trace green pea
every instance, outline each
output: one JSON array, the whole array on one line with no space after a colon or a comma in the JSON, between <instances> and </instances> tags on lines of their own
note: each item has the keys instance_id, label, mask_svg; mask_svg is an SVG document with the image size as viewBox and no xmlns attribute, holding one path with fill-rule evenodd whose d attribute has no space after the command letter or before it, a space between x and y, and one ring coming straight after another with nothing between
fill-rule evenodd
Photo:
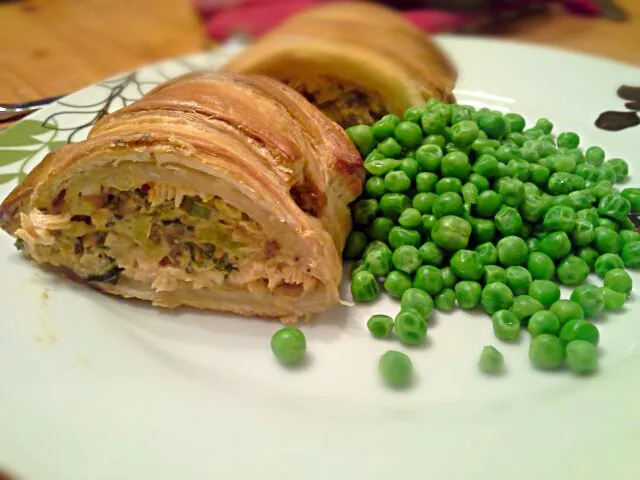
<instances>
[{"instance_id":1,"label":"green pea","mask_svg":"<svg viewBox=\"0 0 640 480\"><path fill-rule=\"evenodd\" d=\"M514 299L513 294L509 287L505 284L501 282L494 282L486 285L482 291L481 300L482 306L486 313L491 315L501 310L509 310L513 304Z\"/></svg>"},{"instance_id":2,"label":"green pea","mask_svg":"<svg viewBox=\"0 0 640 480\"><path fill-rule=\"evenodd\" d=\"M430 214L424 214L422 217L422 224L424 233L428 236L430 236L437 219L434 215Z\"/></svg>"},{"instance_id":3,"label":"green pea","mask_svg":"<svg viewBox=\"0 0 640 480\"><path fill-rule=\"evenodd\" d=\"M539 143L537 140L526 140L522 146L520 150L520 155L527 165L530 161L532 163L538 161L539 157L538 147Z\"/></svg>"},{"instance_id":4,"label":"green pea","mask_svg":"<svg viewBox=\"0 0 640 480\"><path fill-rule=\"evenodd\" d=\"M577 319L582 321L584 318L584 313L583 309L579 303L566 299L562 299L555 302L549 309L558 319L561 325L563 325L569 321Z\"/></svg>"},{"instance_id":5,"label":"green pea","mask_svg":"<svg viewBox=\"0 0 640 480\"><path fill-rule=\"evenodd\" d=\"M475 213L480 216L486 218L493 218L502 206L502 198L499 193L492 190L486 190L479 195L476 201L475 208Z\"/></svg>"},{"instance_id":6,"label":"green pea","mask_svg":"<svg viewBox=\"0 0 640 480\"><path fill-rule=\"evenodd\" d=\"M532 252L527 259L527 268L534 280L551 280L555 273L555 266L553 260L546 254L542 252Z\"/></svg>"},{"instance_id":7,"label":"green pea","mask_svg":"<svg viewBox=\"0 0 640 480\"><path fill-rule=\"evenodd\" d=\"M630 276L624 269L620 268L614 268L606 273L604 277L604 286L610 289L623 294L628 295L632 292L632 280Z\"/></svg>"},{"instance_id":8,"label":"green pea","mask_svg":"<svg viewBox=\"0 0 640 480\"><path fill-rule=\"evenodd\" d=\"M528 295L537 300L546 308L549 308L560 299L560 290L557 284L550 280L533 280L529 286Z\"/></svg>"},{"instance_id":9,"label":"green pea","mask_svg":"<svg viewBox=\"0 0 640 480\"><path fill-rule=\"evenodd\" d=\"M429 135L424 139L423 144L424 145L436 145L442 149L444 148L446 143L446 139L441 135L433 134L435 135Z\"/></svg>"},{"instance_id":10,"label":"green pea","mask_svg":"<svg viewBox=\"0 0 640 480\"><path fill-rule=\"evenodd\" d=\"M410 274L417 270L422 264L419 252L416 247L408 245L404 245L397 248L392 255L392 262L395 269L406 273Z\"/></svg>"},{"instance_id":11,"label":"green pea","mask_svg":"<svg viewBox=\"0 0 640 480\"><path fill-rule=\"evenodd\" d=\"M547 334L556 335L560 329L560 323L556 315L549 311L542 310L533 314L529 320L527 327L532 337L535 337L542 334Z\"/></svg>"},{"instance_id":12,"label":"green pea","mask_svg":"<svg viewBox=\"0 0 640 480\"><path fill-rule=\"evenodd\" d=\"M635 231L636 229L636 225L634 221L629 217L627 217L620 222L618 223L619 229L619 233L623 232L624 231ZM622 240L621 238L621 242L624 243Z\"/></svg>"},{"instance_id":13,"label":"green pea","mask_svg":"<svg viewBox=\"0 0 640 480\"><path fill-rule=\"evenodd\" d=\"M378 144L377 149L387 158L397 159L401 156L402 152L402 148L398 142L393 138L387 138Z\"/></svg>"},{"instance_id":14,"label":"green pea","mask_svg":"<svg viewBox=\"0 0 640 480\"><path fill-rule=\"evenodd\" d=\"M384 159L380 159L372 160L365 162L364 166L366 171L370 174L376 176L382 176L394 170L399 167L401 162L399 160L382 158Z\"/></svg>"},{"instance_id":15,"label":"green pea","mask_svg":"<svg viewBox=\"0 0 640 480\"><path fill-rule=\"evenodd\" d=\"M538 128L544 132L544 134L550 134L553 128L553 123L549 120L545 118L541 118L537 120L535 127Z\"/></svg>"},{"instance_id":16,"label":"green pea","mask_svg":"<svg viewBox=\"0 0 640 480\"><path fill-rule=\"evenodd\" d=\"M504 359L502 353L493 346L484 346L479 358L478 365L479 369L485 374L494 375L501 373L504 368Z\"/></svg>"},{"instance_id":17,"label":"green pea","mask_svg":"<svg viewBox=\"0 0 640 480\"><path fill-rule=\"evenodd\" d=\"M544 215L543 225L547 231L561 231L569 233L574 230L576 221L576 213L572 208L564 206L551 206Z\"/></svg>"},{"instance_id":18,"label":"green pea","mask_svg":"<svg viewBox=\"0 0 640 480\"><path fill-rule=\"evenodd\" d=\"M385 218L386 217L394 221L399 219L402 212L410 206L410 200L407 195L398 193L385 193L380 199L379 204L379 208Z\"/></svg>"},{"instance_id":19,"label":"green pea","mask_svg":"<svg viewBox=\"0 0 640 480\"><path fill-rule=\"evenodd\" d=\"M625 160L618 158L614 158L608 160L604 163L605 167L611 167L615 173L615 180L618 182L625 180L628 175L629 170L627 162Z\"/></svg>"},{"instance_id":20,"label":"green pea","mask_svg":"<svg viewBox=\"0 0 640 480\"><path fill-rule=\"evenodd\" d=\"M590 247L581 247L576 253L576 255L586 262L592 272L594 270L595 262L599 255L599 254L594 248Z\"/></svg>"},{"instance_id":21,"label":"green pea","mask_svg":"<svg viewBox=\"0 0 640 480\"><path fill-rule=\"evenodd\" d=\"M357 261L352 264L350 268L350 273L349 275L351 279L358 273L361 271L368 271L368 267L367 266L363 261Z\"/></svg>"},{"instance_id":22,"label":"green pea","mask_svg":"<svg viewBox=\"0 0 640 480\"><path fill-rule=\"evenodd\" d=\"M375 146L375 140L371 128L366 125L358 125L350 127L345 130L347 134L359 151L362 156L365 157L372 151Z\"/></svg>"},{"instance_id":23,"label":"green pea","mask_svg":"<svg viewBox=\"0 0 640 480\"><path fill-rule=\"evenodd\" d=\"M488 178L493 178L496 176L498 169L498 159L493 155L488 154L484 154L479 156L473 166L473 171Z\"/></svg>"},{"instance_id":24,"label":"green pea","mask_svg":"<svg viewBox=\"0 0 640 480\"><path fill-rule=\"evenodd\" d=\"M421 319L428 321L434 308L432 297L426 292L424 290L412 287L404 291L401 297L401 310L416 310L420 315Z\"/></svg>"},{"instance_id":25,"label":"green pea","mask_svg":"<svg viewBox=\"0 0 640 480\"><path fill-rule=\"evenodd\" d=\"M519 318L511 311L505 309L496 311L492 316L492 323L494 334L498 339L505 341L515 341L519 339L521 327Z\"/></svg>"},{"instance_id":26,"label":"green pea","mask_svg":"<svg viewBox=\"0 0 640 480\"><path fill-rule=\"evenodd\" d=\"M544 310L544 306L539 301L528 295L523 294L515 296L511 310L523 324L527 323L528 319L534 314L539 311Z\"/></svg>"},{"instance_id":27,"label":"green pea","mask_svg":"<svg viewBox=\"0 0 640 480\"><path fill-rule=\"evenodd\" d=\"M452 114L453 106L452 104L444 103L439 103L430 108L431 111L439 113L448 125L450 123Z\"/></svg>"},{"instance_id":28,"label":"green pea","mask_svg":"<svg viewBox=\"0 0 640 480\"><path fill-rule=\"evenodd\" d=\"M500 163L507 164L510 160L518 157L520 152L519 148L516 146L508 144L503 144L496 149L495 157Z\"/></svg>"},{"instance_id":29,"label":"green pea","mask_svg":"<svg viewBox=\"0 0 640 480\"><path fill-rule=\"evenodd\" d=\"M377 298L379 293L379 287L375 276L371 272L365 271L360 271L352 277L351 286L351 290L353 298L356 302L369 302Z\"/></svg>"},{"instance_id":30,"label":"green pea","mask_svg":"<svg viewBox=\"0 0 640 480\"><path fill-rule=\"evenodd\" d=\"M416 124L420 124L422 116L424 113L424 109L419 107L409 107L404 113L402 121L403 120L408 122L412 122ZM398 121L399 124L399 118Z\"/></svg>"},{"instance_id":31,"label":"green pea","mask_svg":"<svg viewBox=\"0 0 640 480\"><path fill-rule=\"evenodd\" d=\"M622 246L626 245L628 243L635 241L640 241L640 233L634 230L624 230L620 232L619 233L620 241Z\"/></svg>"},{"instance_id":32,"label":"green pea","mask_svg":"<svg viewBox=\"0 0 640 480\"><path fill-rule=\"evenodd\" d=\"M445 216L440 218L436 221L431 234L432 240L441 248L452 251L463 249L468 245L472 230L471 225L464 219L454 216Z\"/></svg>"},{"instance_id":33,"label":"green pea","mask_svg":"<svg viewBox=\"0 0 640 480\"><path fill-rule=\"evenodd\" d=\"M481 262L483 266L496 264L498 257L498 251L496 247L493 243L489 242L484 242L476 247L474 250L478 255Z\"/></svg>"},{"instance_id":34,"label":"green pea","mask_svg":"<svg viewBox=\"0 0 640 480\"><path fill-rule=\"evenodd\" d=\"M511 112L506 114L503 117L505 121L509 126L509 132L522 132L525 127L525 122L524 118L520 115L516 113Z\"/></svg>"},{"instance_id":35,"label":"green pea","mask_svg":"<svg viewBox=\"0 0 640 480\"><path fill-rule=\"evenodd\" d=\"M531 275L524 267L518 266L512 266L505 269L506 283L515 295L522 295L527 293L532 279Z\"/></svg>"},{"instance_id":36,"label":"green pea","mask_svg":"<svg viewBox=\"0 0 640 480\"><path fill-rule=\"evenodd\" d=\"M384 195L385 191L384 184L384 180L379 177L371 177L366 181L365 186L365 192L367 196L378 199Z\"/></svg>"},{"instance_id":37,"label":"green pea","mask_svg":"<svg viewBox=\"0 0 640 480\"><path fill-rule=\"evenodd\" d=\"M422 223L422 215L420 211L414 208L408 208L402 212L397 222L403 227L413 229L418 228Z\"/></svg>"},{"instance_id":38,"label":"green pea","mask_svg":"<svg viewBox=\"0 0 640 480\"><path fill-rule=\"evenodd\" d=\"M394 250L404 245L409 245L417 248L421 243L421 238L420 233L414 230L410 230L405 228L396 226L392 228L389 234L389 244Z\"/></svg>"},{"instance_id":39,"label":"green pea","mask_svg":"<svg viewBox=\"0 0 640 480\"><path fill-rule=\"evenodd\" d=\"M291 365L299 363L304 357L306 350L306 339L304 335L298 328L292 327L283 327L274 333L271 339L270 346L273 353L279 362L284 365Z\"/></svg>"},{"instance_id":40,"label":"green pea","mask_svg":"<svg viewBox=\"0 0 640 480\"><path fill-rule=\"evenodd\" d=\"M564 363L565 357L565 347L562 341L556 336L549 334L541 334L534 337L531 342L529 348L529 357L530 361L536 368L543 369L554 369L559 367Z\"/></svg>"},{"instance_id":41,"label":"green pea","mask_svg":"<svg viewBox=\"0 0 640 480\"><path fill-rule=\"evenodd\" d=\"M479 193L477 187L473 183L467 182L469 183L464 184L461 191L463 199L465 204L471 205L476 203Z\"/></svg>"},{"instance_id":42,"label":"green pea","mask_svg":"<svg viewBox=\"0 0 640 480\"><path fill-rule=\"evenodd\" d=\"M595 230L593 245L598 252L603 253L618 253L620 250L621 244L619 236L613 229L606 227L596 227Z\"/></svg>"},{"instance_id":43,"label":"green pea","mask_svg":"<svg viewBox=\"0 0 640 480\"><path fill-rule=\"evenodd\" d=\"M582 340L575 340L568 343L566 347L566 362L568 367L574 374L581 375L586 375L592 373L597 370L597 350L595 346L589 342Z\"/></svg>"},{"instance_id":44,"label":"green pea","mask_svg":"<svg viewBox=\"0 0 640 480\"><path fill-rule=\"evenodd\" d=\"M406 345L419 345L424 339L427 332L427 324L424 318L420 312L412 308L403 308L396 316L394 323L395 332L400 342ZM409 288L405 294L411 291ZM422 294L426 295L423 291Z\"/></svg>"},{"instance_id":45,"label":"green pea","mask_svg":"<svg viewBox=\"0 0 640 480\"><path fill-rule=\"evenodd\" d=\"M555 260L559 260L567 255L571 249L571 243L566 233L562 231L548 233L542 238L540 244L540 251Z\"/></svg>"},{"instance_id":46,"label":"green pea","mask_svg":"<svg viewBox=\"0 0 640 480\"><path fill-rule=\"evenodd\" d=\"M602 295L602 288L592 285L582 285L573 290L570 299L581 306L584 312L585 318L590 318L597 317L602 312L604 305Z\"/></svg>"},{"instance_id":47,"label":"green pea","mask_svg":"<svg viewBox=\"0 0 640 480\"><path fill-rule=\"evenodd\" d=\"M442 277L443 283L444 288L448 288L452 289L458 281L456 276L453 272L450 267L441 268L440 272Z\"/></svg>"},{"instance_id":48,"label":"green pea","mask_svg":"<svg viewBox=\"0 0 640 480\"><path fill-rule=\"evenodd\" d=\"M607 180L602 180L597 182L595 186L593 186L590 190L598 200L600 200L614 191L613 187L611 182Z\"/></svg>"},{"instance_id":49,"label":"green pea","mask_svg":"<svg viewBox=\"0 0 640 480\"><path fill-rule=\"evenodd\" d=\"M505 236L516 235L522 230L523 222L519 213L516 209L506 205L503 205L495 216L494 220L496 228Z\"/></svg>"},{"instance_id":50,"label":"green pea","mask_svg":"<svg viewBox=\"0 0 640 480\"><path fill-rule=\"evenodd\" d=\"M631 212L636 213L640 213L640 188L626 188L622 190L621 195L624 198L629 202L630 206Z\"/></svg>"},{"instance_id":51,"label":"green pea","mask_svg":"<svg viewBox=\"0 0 640 480\"><path fill-rule=\"evenodd\" d=\"M626 267L634 269L636 268L640 268L640 241L633 241L623 245L620 255Z\"/></svg>"},{"instance_id":52,"label":"green pea","mask_svg":"<svg viewBox=\"0 0 640 480\"><path fill-rule=\"evenodd\" d=\"M416 178L420 168L417 161L412 158L406 158L401 161L398 170L404 172L412 181Z\"/></svg>"},{"instance_id":53,"label":"green pea","mask_svg":"<svg viewBox=\"0 0 640 480\"><path fill-rule=\"evenodd\" d=\"M613 184L616 182L617 178L616 170L609 165L604 164L599 170L598 181L607 181Z\"/></svg>"},{"instance_id":54,"label":"green pea","mask_svg":"<svg viewBox=\"0 0 640 480\"><path fill-rule=\"evenodd\" d=\"M583 247L588 245L592 242L595 237L595 228L589 221L585 220L577 220L575 223L575 227L573 232L571 234L571 238L573 246Z\"/></svg>"},{"instance_id":55,"label":"green pea","mask_svg":"<svg viewBox=\"0 0 640 480\"><path fill-rule=\"evenodd\" d=\"M592 203L595 201L595 195L589 190L579 190L572 192L568 195L574 209L578 210L587 208L591 208Z\"/></svg>"},{"instance_id":56,"label":"green pea","mask_svg":"<svg viewBox=\"0 0 640 480\"><path fill-rule=\"evenodd\" d=\"M451 269L458 278L465 280L478 280L484 275L484 267L477 252L469 250L462 249L455 252L451 258L450 263Z\"/></svg>"},{"instance_id":57,"label":"green pea","mask_svg":"<svg viewBox=\"0 0 640 480\"><path fill-rule=\"evenodd\" d=\"M468 120L463 120L451 126L451 139L454 144L462 147L471 145L478 137L479 130L478 126L474 121Z\"/></svg>"},{"instance_id":58,"label":"green pea","mask_svg":"<svg viewBox=\"0 0 640 480\"><path fill-rule=\"evenodd\" d=\"M424 264L427 265L439 266L443 264L444 258L444 251L433 242L425 242L419 249L420 256Z\"/></svg>"},{"instance_id":59,"label":"green pea","mask_svg":"<svg viewBox=\"0 0 640 480\"><path fill-rule=\"evenodd\" d=\"M360 199L353 204L352 213L353 218L356 225L361 225L365 226L370 224L375 218L379 209L378 201L374 199Z\"/></svg>"},{"instance_id":60,"label":"green pea","mask_svg":"<svg viewBox=\"0 0 640 480\"><path fill-rule=\"evenodd\" d=\"M469 109L462 105L458 105L454 104L451 109L451 124L454 125L460 122L472 119L471 118L471 113Z\"/></svg>"},{"instance_id":61,"label":"green pea","mask_svg":"<svg viewBox=\"0 0 640 480\"><path fill-rule=\"evenodd\" d=\"M392 254L389 248L385 246L383 247L372 249L366 252L364 256L364 261L367 267L367 270L372 273L376 277L384 277L390 272L393 266L392 259Z\"/></svg>"},{"instance_id":62,"label":"green pea","mask_svg":"<svg viewBox=\"0 0 640 480\"><path fill-rule=\"evenodd\" d=\"M608 217L618 221L621 221L627 217L631 209L630 202L625 198L617 193L610 193L601 199L598 205L597 210L599 215Z\"/></svg>"},{"instance_id":63,"label":"green pea","mask_svg":"<svg viewBox=\"0 0 640 480\"><path fill-rule=\"evenodd\" d=\"M367 323L367 327L373 336L377 338L386 338L390 337L392 331L394 326L394 322L393 318L387 315L377 314L370 317Z\"/></svg>"},{"instance_id":64,"label":"green pea","mask_svg":"<svg viewBox=\"0 0 640 480\"><path fill-rule=\"evenodd\" d=\"M404 172L400 171L391 171L385 175L384 180L384 185L386 190L393 193L402 193L407 191L411 186L411 179Z\"/></svg>"},{"instance_id":65,"label":"green pea","mask_svg":"<svg viewBox=\"0 0 640 480\"><path fill-rule=\"evenodd\" d=\"M518 179L506 177L498 181L498 191L502 197L503 203L508 206L513 207L518 207L524 199L524 187L523 182Z\"/></svg>"},{"instance_id":66,"label":"green pea","mask_svg":"<svg viewBox=\"0 0 640 480\"><path fill-rule=\"evenodd\" d=\"M389 350L382 355L378 364L378 370L384 382L392 388L406 388L413 382L413 367L411 361L407 355L399 351Z\"/></svg>"},{"instance_id":67,"label":"green pea","mask_svg":"<svg viewBox=\"0 0 640 480\"><path fill-rule=\"evenodd\" d=\"M619 255L611 253L606 253L601 255L595 260L594 269L595 273L599 276L604 278L607 273L611 270L616 269L622 269L625 267L624 263L622 259Z\"/></svg>"},{"instance_id":68,"label":"green pea","mask_svg":"<svg viewBox=\"0 0 640 480\"><path fill-rule=\"evenodd\" d=\"M600 167L603 163L605 157L605 153L602 148L596 146L592 146L587 149L585 153L585 159L587 164L592 165L596 167Z\"/></svg>"},{"instance_id":69,"label":"green pea","mask_svg":"<svg viewBox=\"0 0 640 480\"><path fill-rule=\"evenodd\" d=\"M434 304L436 309L440 311L447 312L451 312L455 307L456 296L454 290L447 288L442 290L439 294L437 294L434 300Z\"/></svg>"},{"instance_id":70,"label":"green pea","mask_svg":"<svg viewBox=\"0 0 640 480\"><path fill-rule=\"evenodd\" d=\"M597 222L596 227L604 227L615 231L616 233L619 229L619 224L615 221L605 217L599 217L599 218Z\"/></svg>"},{"instance_id":71,"label":"green pea","mask_svg":"<svg viewBox=\"0 0 640 480\"><path fill-rule=\"evenodd\" d=\"M470 310L475 308L479 304L481 296L482 287L478 282L465 280L458 282L455 286L455 292L458 305L465 310Z\"/></svg>"},{"instance_id":72,"label":"green pea","mask_svg":"<svg viewBox=\"0 0 640 480\"><path fill-rule=\"evenodd\" d=\"M533 194L525 195L524 199L519 208L522 216L526 221L536 223L541 219L549 207L549 202L545 196Z\"/></svg>"},{"instance_id":73,"label":"green pea","mask_svg":"<svg viewBox=\"0 0 640 480\"><path fill-rule=\"evenodd\" d=\"M450 177L457 178L463 181L467 179L471 172L471 168L468 156L461 152L454 152L446 154L442 159L440 170L443 177Z\"/></svg>"},{"instance_id":74,"label":"green pea","mask_svg":"<svg viewBox=\"0 0 640 480\"><path fill-rule=\"evenodd\" d=\"M457 178L450 177L446 177L441 179L437 182L435 186L435 190L436 194L440 195L444 193L451 192L460 193L462 188L462 182Z\"/></svg>"},{"instance_id":75,"label":"green pea","mask_svg":"<svg viewBox=\"0 0 640 480\"><path fill-rule=\"evenodd\" d=\"M469 177L468 182L474 184L478 190L479 194L489 189L489 180L484 176L477 173L472 173Z\"/></svg>"},{"instance_id":76,"label":"green pea","mask_svg":"<svg viewBox=\"0 0 640 480\"><path fill-rule=\"evenodd\" d=\"M557 139L557 143L558 147L565 148L577 148L579 144L580 140L579 136L573 132L563 132L558 135Z\"/></svg>"},{"instance_id":77,"label":"green pea","mask_svg":"<svg viewBox=\"0 0 640 480\"><path fill-rule=\"evenodd\" d=\"M540 239L532 236L530 236L527 240L527 247L529 251L530 254L534 252L538 252L539 250L539 245Z\"/></svg>"},{"instance_id":78,"label":"green pea","mask_svg":"<svg viewBox=\"0 0 640 480\"><path fill-rule=\"evenodd\" d=\"M590 269L587 263L579 257L571 255L561 261L556 271L558 279L563 285L577 285L583 283L589 275Z\"/></svg>"},{"instance_id":79,"label":"green pea","mask_svg":"<svg viewBox=\"0 0 640 480\"><path fill-rule=\"evenodd\" d=\"M560 330L559 336L560 340L567 344L572 341L579 340L587 341L595 346L598 345L600 336L597 328L595 325L584 320L574 319L564 324Z\"/></svg>"},{"instance_id":80,"label":"green pea","mask_svg":"<svg viewBox=\"0 0 640 480\"><path fill-rule=\"evenodd\" d=\"M438 178L436 174L429 172L420 172L416 177L415 181L416 187L417 192L433 192L435 188L436 183L438 182Z\"/></svg>"},{"instance_id":81,"label":"green pea","mask_svg":"<svg viewBox=\"0 0 640 480\"><path fill-rule=\"evenodd\" d=\"M433 214L438 218L448 215L462 216L463 210L464 203L462 197L457 193L451 192L447 192L437 197L433 205Z\"/></svg>"},{"instance_id":82,"label":"green pea","mask_svg":"<svg viewBox=\"0 0 640 480\"><path fill-rule=\"evenodd\" d=\"M478 116L477 121L478 127L486 133L489 138L499 139L503 137L507 134L507 124L503 116L495 112L489 111Z\"/></svg>"},{"instance_id":83,"label":"green pea","mask_svg":"<svg viewBox=\"0 0 640 480\"><path fill-rule=\"evenodd\" d=\"M428 111L423 114L421 121L421 125L424 132L426 135L440 134L444 133L447 122L446 120L440 112Z\"/></svg>"},{"instance_id":84,"label":"green pea","mask_svg":"<svg viewBox=\"0 0 640 480\"><path fill-rule=\"evenodd\" d=\"M438 294L443 288L442 272L437 268L430 265L421 266L416 272L413 282L413 287L424 291L432 295Z\"/></svg>"},{"instance_id":85,"label":"green pea","mask_svg":"<svg viewBox=\"0 0 640 480\"><path fill-rule=\"evenodd\" d=\"M589 221L595 228L599 217L596 208L586 208L580 210L576 213L576 217L578 220L581 219Z\"/></svg>"},{"instance_id":86,"label":"green pea","mask_svg":"<svg viewBox=\"0 0 640 480\"><path fill-rule=\"evenodd\" d=\"M627 295L623 293L618 292L607 287L603 287L603 293L604 309L607 311L616 311L622 309L627 299Z\"/></svg>"},{"instance_id":87,"label":"green pea","mask_svg":"<svg viewBox=\"0 0 640 480\"><path fill-rule=\"evenodd\" d=\"M526 139L537 139L543 135L544 135L544 133L541 129L534 127L523 131L523 133Z\"/></svg>"},{"instance_id":88,"label":"green pea","mask_svg":"<svg viewBox=\"0 0 640 480\"><path fill-rule=\"evenodd\" d=\"M500 142L497 140L480 138L480 135L478 139L474 141L470 148L478 156L485 154L492 154L492 155L496 153L496 149L500 146Z\"/></svg>"},{"instance_id":89,"label":"green pea","mask_svg":"<svg viewBox=\"0 0 640 480\"><path fill-rule=\"evenodd\" d=\"M373 124L371 128L373 135L378 142L382 141L394 135L395 127L400 123L400 119L395 115L389 114L384 116L379 120ZM420 109L420 117L422 114L422 110Z\"/></svg>"},{"instance_id":90,"label":"green pea","mask_svg":"<svg viewBox=\"0 0 640 480\"><path fill-rule=\"evenodd\" d=\"M415 123L408 121L403 121L397 125L394 132L397 142L403 147L407 149L414 149L420 146L423 140L421 127Z\"/></svg>"},{"instance_id":91,"label":"green pea","mask_svg":"<svg viewBox=\"0 0 640 480\"><path fill-rule=\"evenodd\" d=\"M442 149L437 145L431 144L425 144L417 149L415 159L423 170L431 172L437 172L440 168L443 155Z\"/></svg>"},{"instance_id":92,"label":"green pea","mask_svg":"<svg viewBox=\"0 0 640 480\"><path fill-rule=\"evenodd\" d=\"M368 234L371 239L386 242L388 241L388 236L390 232L394 225L393 221L385 217L379 217L374 219L368 231Z\"/></svg>"},{"instance_id":93,"label":"green pea","mask_svg":"<svg viewBox=\"0 0 640 480\"><path fill-rule=\"evenodd\" d=\"M550 173L548 168L542 165L536 164L532 164L529 168L529 174L530 181L540 187L545 187L547 183L550 176Z\"/></svg>"},{"instance_id":94,"label":"green pea","mask_svg":"<svg viewBox=\"0 0 640 480\"><path fill-rule=\"evenodd\" d=\"M369 162L371 161L384 159L386 157L376 149L375 148L372 152L367 155L365 161L365 165Z\"/></svg>"},{"instance_id":95,"label":"green pea","mask_svg":"<svg viewBox=\"0 0 640 480\"><path fill-rule=\"evenodd\" d=\"M506 284L506 273L503 268L496 265L485 265L484 270L484 281L485 285L492 283L498 282Z\"/></svg>"},{"instance_id":96,"label":"green pea","mask_svg":"<svg viewBox=\"0 0 640 480\"><path fill-rule=\"evenodd\" d=\"M348 235L343 252L344 257L348 259L352 259L359 258L364 251L367 245L367 240L366 236L363 232L357 231L353 231Z\"/></svg>"},{"instance_id":97,"label":"green pea","mask_svg":"<svg viewBox=\"0 0 640 480\"><path fill-rule=\"evenodd\" d=\"M497 247L498 258L501 264L507 267L514 265L522 265L526 263L528 255L528 249L526 243L522 238L515 236L506 236L498 242Z\"/></svg>"},{"instance_id":98,"label":"green pea","mask_svg":"<svg viewBox=\"0 0 640 480\"><path fill-rule=\"evenodd\" d=\"M393 298L400 299L405 291L412 287L412 282L410 276L403 272L395 270L389 273L385 280L384 284L384 288L387 293Z\"/></svg>"}]
</instances>

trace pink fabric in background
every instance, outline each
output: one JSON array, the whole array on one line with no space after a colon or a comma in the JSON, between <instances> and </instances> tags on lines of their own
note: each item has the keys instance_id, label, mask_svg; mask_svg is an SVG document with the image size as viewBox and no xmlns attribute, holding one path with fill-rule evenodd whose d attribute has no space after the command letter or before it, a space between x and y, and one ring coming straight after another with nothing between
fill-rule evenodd
<instances>
[{"instance_id":1,"label":"pink fabric in background","mask_svg":"<svg viewBox=\"0 0 640 480\"><path fill-rule=\"evenodd\" d=\"M291 16L311 6L336 0L194 0L194 6L206 23L206 35L219 43L238 32L253 38L260 36ZM511 2L500 7L480 12L464 13L425 9L401 11L404 16L422 30L433 33L449 31L458 31L481 20L515 12L532 3L542 4L554 2L551 0L540 0L536 2L520 0ZM580 14L597 15L602 12L594 0L563 0L555 3L561 3L569 10Z\"/></svg>"}]
</instances>

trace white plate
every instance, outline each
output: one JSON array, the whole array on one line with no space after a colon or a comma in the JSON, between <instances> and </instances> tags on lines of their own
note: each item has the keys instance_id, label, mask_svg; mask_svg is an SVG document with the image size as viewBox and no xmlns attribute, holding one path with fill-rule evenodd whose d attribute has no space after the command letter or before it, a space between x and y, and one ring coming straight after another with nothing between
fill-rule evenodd
<instances>
[{"instance_id":1,"label":"white plate","mask_svg":"<svg viewBox=\"0 0 640 480\"><path fill-rule=\"evenodd\" d=\"M376 369L378 356L388 348L401 348L397 342L372 340L364 325L371 312L397 312L397 303L384 299L374 306L336 307L305 327L310 358L306 367L287 371L276 364L268 345L277 323L187 310L167 312L105 296L44 272L20 258L7 235L0 235L0 299L4 309L0 323L0 464L24 480L305 479L499 479L640 478L640 350L640 306L633 300L624 312L597 321L602 331L601 374L579 379L566 372L540 373L528 365L526 338L518 345L498 344L486 315L436 314L426 346L409 351L419 378L416 387L401 394L381 387ZM610 156L626 157L635 173L639 169L640 126L614 133L596 129L594 119L605 110L624 110L617 87L640 83L640 70L622 64L530 46L479 39L445 37L440 40L461 71L456 95L461 102L519 111L530 120L546 115L561 129L577 131L585 143L602 145ZM16 160L0 168L2 198L14 185L22 164L29 171L46 152L75 131L73 141L84 139L86 127L107 101L110 112L135 99L161 80L202 66L215 66L238 48L233 46L216 53L173 60L88 87L37 113L9 135L0 135L0 163ZM509 371L499 379L479 375L476 364L482 345L496 344L504 353ZM56 120L58 131L37 127L44 119Z\"/></svg>"}]
</instances>

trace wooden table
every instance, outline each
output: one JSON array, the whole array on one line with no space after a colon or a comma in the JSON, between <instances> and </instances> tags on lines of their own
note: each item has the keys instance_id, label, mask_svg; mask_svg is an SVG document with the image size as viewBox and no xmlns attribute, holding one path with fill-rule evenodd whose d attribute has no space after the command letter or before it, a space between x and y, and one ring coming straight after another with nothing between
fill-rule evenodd
<instances>
[{"instance_id":1,"label":"wooden table","mask_svg":"<svg viewBox=\"0 0 640 480\"><path fill-rule=\"evenodd\" d=\"M4 3L0 5L0 102L18 102L67 93L119 72L162 59L205 49L207 43L202 34L202 27L188 0L33 0ZM594 19L567 14L560 8L554 8L551 14L521 21L498 35L504 38L530 42L585 52L640 65L640 2L636 0L617 0L629 13L630 19L626 22L616 22L605 19Z\"/></svg>"}]
</instances>

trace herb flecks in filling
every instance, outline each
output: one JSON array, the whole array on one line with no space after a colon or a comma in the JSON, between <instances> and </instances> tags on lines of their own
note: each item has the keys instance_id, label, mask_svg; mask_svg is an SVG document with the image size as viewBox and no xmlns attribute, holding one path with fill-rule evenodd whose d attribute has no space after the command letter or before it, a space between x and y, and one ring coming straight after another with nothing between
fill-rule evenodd
<instances>
[{"instance_id":1,"label":"herb flecks in filling","mask_svg":"<svg viewBox=\"0 0 640 480\"><path fill-rule=\"evenodd\" d=\"M115 259L135 255L135 262L141 256L146 266L177 267L189 274L214 270L226 275L238 269L237 264L243 256L245 246L256 242L262 245L255 237L260 229L247 215L217 197L205 200L197 196L185 196L151 201L151 186L145 185L135 190L123 191L112 188L100 188L99 193L72 195L64 189L47 208L42 208L42 212L62 220L64 226L51 229L50 233L55 239L55 248L62 264L71 262L87 281L116 283L125 266L117 263ZM22 251L25 247L25 241L19 237L15 246Z\"/></svg>"}]
</instances>

